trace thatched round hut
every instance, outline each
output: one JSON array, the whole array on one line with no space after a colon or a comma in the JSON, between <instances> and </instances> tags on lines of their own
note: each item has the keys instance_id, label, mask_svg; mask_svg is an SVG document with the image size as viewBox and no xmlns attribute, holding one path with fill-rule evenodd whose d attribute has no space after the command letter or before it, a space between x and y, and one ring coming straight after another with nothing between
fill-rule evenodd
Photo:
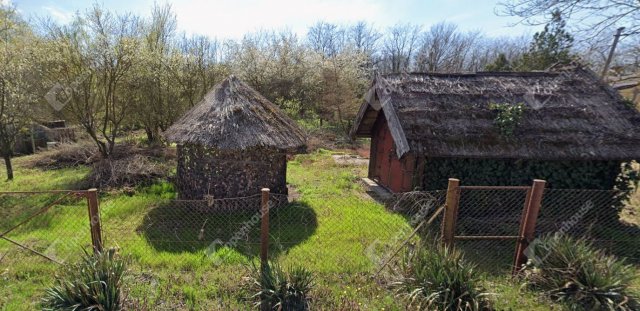
<instances>
[{"instance_id":1,"label":"thatched round hut","mask_svg":"<svg viewBox=\"0 0 640 311\"><path fill-rule=\"evenodd\" d=\"M279 108L246 84L234 76L230 76L212 89L199 104L190 110L165 132L165 137L170 141L178 144L177 188L180 199L226 198L247 196L257 194L263 186L270 188L272 193L286 193L286 153L301 151L305 145L305 136L294 121L287 117Z\"/></svg>"}]
</instances>

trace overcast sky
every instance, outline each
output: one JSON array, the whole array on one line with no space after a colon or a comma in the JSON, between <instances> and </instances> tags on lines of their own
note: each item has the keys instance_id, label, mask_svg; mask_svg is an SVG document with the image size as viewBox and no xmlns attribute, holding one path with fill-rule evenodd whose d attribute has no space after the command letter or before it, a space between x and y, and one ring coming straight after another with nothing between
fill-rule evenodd
<instances>
[{"instance_id":1,"label":"overcast sky","mask_svg":"<svg viewBox=\"0 0 640 311\"><path fill-rule=\"evenodd\" d=\"M521 25L510 27L518 19L494 15L497 1L492 0L331 0L174 0L169 2L177 15L179 30L224 39L240 39L243 34L261 29L289 29L301 35L305 34L309 26L320 20L342 24L363 20L367 21L382 29L399 22L419 24L428 26L441 21L446 21L458 24L462 30L478 30L490 36L519 35L533 33L538 29ZM5 3L10 2L16 6L21 13L28 17L50 16L55 20L62 23L68 22L75 12L87 10L95 2L76 0L0 0ZM109 9L119 12L131 12L147 17L155 0L114 0L112 1L96 1ZM166 1L155 1L162 4Z\"/></svg>"}]
</instances>

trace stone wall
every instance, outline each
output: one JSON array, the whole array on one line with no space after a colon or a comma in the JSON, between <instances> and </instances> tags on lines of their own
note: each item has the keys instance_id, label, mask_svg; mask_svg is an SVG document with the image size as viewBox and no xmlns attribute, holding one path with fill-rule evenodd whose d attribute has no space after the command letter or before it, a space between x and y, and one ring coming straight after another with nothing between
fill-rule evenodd
<instances>
[{"instance_id":1,"label":"stone wall","mask_svg":"<svg viewBox=\"0 0 640 311\"><path fill-rule=\"evenodd\" d=\"M209 195L216 199L242 197L259 194L261 188L270 188L271 193L287 194L286 181L286 154L278 150L262 148L254 148L246 150L232 151L224 151L192 144L178 145L177 189L180 199L195 200L200 200Z\"/></svg>"}]
</instances>

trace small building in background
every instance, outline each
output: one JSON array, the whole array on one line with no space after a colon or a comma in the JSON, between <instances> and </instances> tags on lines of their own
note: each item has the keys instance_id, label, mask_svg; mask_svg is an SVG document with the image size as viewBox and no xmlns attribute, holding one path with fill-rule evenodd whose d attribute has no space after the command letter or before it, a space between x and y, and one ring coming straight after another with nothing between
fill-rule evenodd
<instances>
[{"instance_id":1,"label":"small building in background","mask_svg":"<svg viewBox=\"0 0 640 311\"><path fill-rule=\"evenodd\" d=\"M485 72L454 74L422 73L381 75L375 78L360 110L351 133L353 136L371 138L371 153L368 177L395 192L402 192L416 190L446 189L447 178L458 178L467 185L528 185L533 178L546 179L551 188L612 189L621 171L621 164L640 159L640 112L628 105L618 93L591 71L576 64L538 72Z\"/></svg>"},{"instance_id":2,"label":"small building in background","mask_svg":"<svg viewBox=\"0 0 640 311\"><path fill-rule=\"evenodd\" d=\"M176 184L180 199L199 200L209 198L229 198L250 196L259 193L261 188L270 188L272 193L286 194L286 168L287 154L303 151L306 143L305 135L295 122L287 116L275 105L235 76L231 76L212 88L199 104L190 110L169 128L164 134L168 141L178 143L178 162Z\"/></svg>"},{"instance_id":3,"label":"small building in background","mask_svg":"<svg viewBox=\"0 0 640 311\"><path fill-rule=\"evenodd\" d=\"M31 154L37 152L38 149L46 149L53 145L61 143L68 143L76 141L76 136L75 129L67 126L65 120L55 120L53 121L46 121L32 124L30 129L17 138L14 150L16 154Z\"/></svg>"}]
</instances>

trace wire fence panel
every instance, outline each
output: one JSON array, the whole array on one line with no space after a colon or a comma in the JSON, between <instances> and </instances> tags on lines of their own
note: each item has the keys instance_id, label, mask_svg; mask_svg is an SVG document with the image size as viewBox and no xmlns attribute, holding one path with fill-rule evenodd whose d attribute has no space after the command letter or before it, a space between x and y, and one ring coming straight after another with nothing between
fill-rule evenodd
<instances>
[{"instance_id":1,"label":"wire fence panel","mask_svg":"<svg viewBox=\"0 0 640 311\"><path fill-rule=\"evenodd\" d=\"M322 203L314 209L310 208L308 202L303 198L294 202L285 208L273 211L271 218L271 242L276 249L276 254L287 254L280 259L286 264L302 263L325 273L350 273L354 272L369 273L375 271L376 267L388 260L392 252L399 247L411 236L416 226L427 220L444 201L446 191L433 191L429 192L413 192L396 194L379 202L365 196L356 200L350 199L333 198ZM431 233L435 235L439 229L439 223L427 227L434 229ZM425 235L427 231L423 231L413 237L417 239ZM332 219L331 222L323 222L323 219Z\"/></svg>"},{"instance_id":2,"label":"wire fence panel","mask_svg":"<svg viewBox=\"0 0 640 311\"><path fill-rule=\"evenodd\" d=\"M0 264L4 266L15 266L64 263L68 261L74 261L85 251L92 252L92 244L86 198L80 193L63 191L65 192L12 193L6 192L0 193Z\"/></svg>"},{"instance_id":3,"label":"wire fence panel","mask_svg":"<svg viewBox=\"0 0 640 311\"><path fill-rule=\"evenodd\" d=\"M576 238L586 239L592 242L595 246L619 257L626 258L635 262L640 261L640 225L637 221L636 211L627 203L632 192L613 190L580 190L546 189L544 195L536 232L539 237L550 234L561 234Z\"/></svg>"},{"instance_id":4,"label":"wire fence panel","mask_svg":"<svg viewBox=\"0 0 640 311\"><path fill-rule=\"evenodd\" d=\"M512 268L516 246L526 201L528 188L498 188L494 187L480 188L474 188L460 187L460 199L455 231L455 245L464 251L467 259L479 265L484 271L501 273L508 271Z\"/></svg>"}]
</instances>

